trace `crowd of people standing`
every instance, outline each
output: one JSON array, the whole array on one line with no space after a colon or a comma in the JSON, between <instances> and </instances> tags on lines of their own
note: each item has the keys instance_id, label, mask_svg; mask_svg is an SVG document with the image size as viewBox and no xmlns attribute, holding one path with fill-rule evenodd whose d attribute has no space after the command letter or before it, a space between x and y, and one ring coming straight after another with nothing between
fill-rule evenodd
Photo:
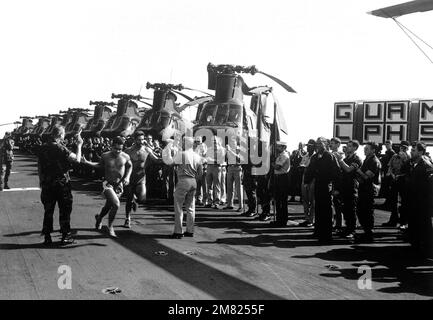
<instances>
[{"instance_id":1,"label":"crowd of people standing","mask_svg":"<svg viewBox=\"0 0 433 320\"><path fill-rule=\"evenodd\" d=\"M364 158L363 162L357 152L360 145L356 140L349 141L344 147L338 138L327 139L320 138L315 141L309 139L306 152L302 147L292 153L291 160L290 180L292 197L299 195L304 207L305 221L302 225L314 227L313 235L322 243L329 243L335 236L369 244L374 241L374 208L391 212L389 221L382 224L382 227L398 227L407 241L422 254L430 256L433 252L433 234L431 221L433 209L433 166L424 143L401 141L394 152L392 141L385 141L386 150L384 154L381 153L381 146L373 142L367 142L364 146ZM386 198L382 205L374 205L377 197ZM357 220L364 233L356 234Z\"/></svg>"},{"instance_id":2,"label":"crowd of people standing","mask_svg":"<svg viewBox=\"0 0 433 320\"><path fill-rule=\"evenodd\" d=\"M39 161L39 172L42 191L41 197L45 210L43 229L46 244L51 243L54 206L57 201L60 211L60 223L63 242L72 241L69 224L72 202L69 172L72 167L74 174L89 178L102 179L102 187L106 202L99 214L95 216L95 229L101 229L103 218L108 215L109 235L116 237L113 222L120 205L120 196L125 193L126 203L125 227L131 228L131 212L137 210L137 205L155 196L165 198L174 206L175 216L174 239L194 235L195 206L223 210L235 210L242 216L270 222L271 226L286 227L289 219L288 202L301 201L305 220L297 225L312 229L312 236L322 244L328 244L336 237L369 244L374 241L374 210L378 208L392 212L388 222L383 223L383 227L399 228L405 239L422 254L428 255L433 252L432 212L433 208L433 166L424 143L401 141L396 148L390 140L385 143L386 152L382 155L380 146L373 142L364 143L364 160L358 154L360 143L355 140L349 141L343 146L339 138L326 139L322 137L311 139L305 144L301 143L291 154L287 150L287 142L277 141L270 172L257 174L255 167L240 149L235 136L225 141L216 136L210 141L202 141L201 137L170 140L163 146L149 134L138 131L128 139L117 137L112 139L96 137L83 140L80 135L64 140L64 128L57 126L53 131L53 139L35 148ZM13 141L2 145L2 172L9 170ZM182 233L183 205L187 214L187 231ZM385 202L379 206L374 205L377 197L385 198ZM363 232L357 233L357 223ZM156 192L158 181L162 187Z\"/></svg>"}]
</instances>

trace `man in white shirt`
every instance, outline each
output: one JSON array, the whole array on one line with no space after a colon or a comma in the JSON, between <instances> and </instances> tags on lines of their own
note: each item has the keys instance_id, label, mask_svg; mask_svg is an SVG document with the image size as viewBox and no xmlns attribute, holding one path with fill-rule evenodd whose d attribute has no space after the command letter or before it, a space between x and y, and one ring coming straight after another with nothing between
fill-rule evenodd
<instances>
[{"instance_id":1,"label":"man in white shirt","mask_svg":"<svg viewBox=\"0 0 433 320\"><path fill-rule=\"evenodd\" d=\"M202 138L200 137L195 137L194 140L194 152L198 154L202 159L203 169L203 174L197 178L196 202L196 205L203 205L203 203L206 203L207 196L206 179L206 169L205 171L206 157L207 149L206 144L202 142Z\"/></svg>"},{"instance_id":2,"label":"man in white shirt","mask_svg":"<svg viewBox=\"0 0 433 320\"><path fill-rule=\"evenodd\" d=\"M190 137L184 137L182 140L182 148L184 151L177 152L173 158L171 152L166 153L167 157L163 160L169 165L172 164L176 165L176 170L178 181L175 188L174 197L175 223L173 237L171 238L180 239L184 236L193 237L195 216L195 196L197 185L196 181L197 177L202 175L202 158L194 152L193 147L194 140ZM183 208L184 203L187 215L186 233L183 233L182 223L183 219Z\"/></svg>"},{"instance_id":3,"label":"man in white shirt","mask_svg":"<svg viewBox=\"0 0 433 320\"><path fill-rule=\"evenodd\" d=\"M221 166L224 162L225 156L225 149L222 147L220 138L218 136L214 136L213 143L214 143L213 148L208 148L206 160L207 160L207 166L206 181L208 193L208 197L207 199L208 203L205 207L212 207L212 205L214 209L219 209L218 206L220 204L221 196L221 176L222 170Z\"/></svg>"},{"instance_id":4,"label":"man in white shirt","mask_svg":"<svg viewBox=\"0 0 433 320\"><path fill-rule=\"evenodd\" d=\"M226 145L227 161L227 207L223 208L230 210L234 209L233 204L234 203L235 189L239 202L239 206L236 212L241 212L243 208L243 198L242 175L242 171L240 149L237 142L237 136L233 135L229 140L229 144ZM233 189L233 183L236 186Z\"/></svg>"}]
</instances>

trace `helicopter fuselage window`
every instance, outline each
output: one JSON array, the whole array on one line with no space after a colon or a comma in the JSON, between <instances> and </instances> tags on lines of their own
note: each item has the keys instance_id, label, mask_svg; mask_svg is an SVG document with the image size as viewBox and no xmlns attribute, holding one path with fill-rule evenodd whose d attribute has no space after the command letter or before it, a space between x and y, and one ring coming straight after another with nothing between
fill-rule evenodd
<instances>
[{"instance_id":1,"label":"helicopter fuselage window","mask_svg":"<svg viewBox=\"0 0 433 320\"><path fill-rule=\"evenodd\" d=\"M161 115L159 120L159 124L163 127L164 127L164 128L168 126L170 122L170 116L167 114L163 115Z\"/></svg>"},{"instance_id":2,"label":"helicopter fuselage window","mask_svg":"<svg viewBox=\"0 0 433 320\"><path fill-rule=\"evenodd\" d=\"M214 124L217 125L224 125L226 122L228 117L229 105L218 105L218 108L216 113L215 122Z\"/></svg>"},{"instance_id":3,"label":"helicopter fuselage window","mask_svg":"<svg viewBox=\"0 0 433 320\"><path fill-rule=\"evenodd\" d=\"M241 123L242 109L242 107L237 105L230 105L230 108L228 118L227 120L231 122L233 122L239 124Z\"/></svg>"},{"instance_id":4,"label":"helicopter fuselage window","mask_svg":"<svg viewBox=\"0 0 433 320\"><path fill-rule=\"evenodd\" d=\"M213 124L214 116L216 110L216 106L214 105L210 106L207 106L203 108L202 112L201 121L199 122L205 122L202 124L206 125L210 125Z\"/></svg>"},{"instance_id":5,"label":"helicopter fuselage window","mask_svg":"<svg viewBox=\"0 0 433 320\"><path fill-rule=\"evenodd\" d=\"M242 106L225 104L216 105L208 106L204 107L200 121L204 125L226 125L240 124L242 117Z\"/></svg>"},{"instance_id":6,"label":"helicopter fuselage window","mask_svg":"<svg viewBox=\"0 0 433 320\"><path fill-rule=\"evenodd\" d=\"M152 125L156 125L158 123L160 116L160 112L154 112L152 115L151 120L152 121L150 121Z\"/></svg>"}]
</instances>

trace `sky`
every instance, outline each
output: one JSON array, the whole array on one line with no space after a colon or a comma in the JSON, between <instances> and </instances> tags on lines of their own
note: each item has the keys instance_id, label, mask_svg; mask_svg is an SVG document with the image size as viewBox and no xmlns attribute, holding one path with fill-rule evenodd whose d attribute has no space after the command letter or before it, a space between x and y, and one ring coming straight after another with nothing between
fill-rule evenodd
<instances>
[{"instance_id":1,"label":"sky","mask_svg":"<svg viewBox=\"0 0 433 320\"><path fill-rule=\"evenodd\" d=\"M207 63L254 65L260 70L280 78L296 90L297 94L286 92L275 83L262 75L244 77L249 86L268 85L274 88L282 107L289 130L289 149L295 149L298 142L321 136L332 137L334 102L347 100L433 98L431 77L433 66L413 45L392 20L368 15L368 11L403 2L402 0L314 0L222 1L186 0L181 1L91 0L59 1L49 0L17 0L3 2L0 14L0 89L2 99L0 124L17 121L21 115L44 115L73 107L89 108L89 100L111 101L111 93L139 94L150 97L153 91L144 89L146 82L160 82L181 83L187 87L207 90ZM433 11L402 16L399 20L429 43L433 43ZM0 126L0 137L7 130L12 130L14 126Z\"/></svg>"}]
</instances>

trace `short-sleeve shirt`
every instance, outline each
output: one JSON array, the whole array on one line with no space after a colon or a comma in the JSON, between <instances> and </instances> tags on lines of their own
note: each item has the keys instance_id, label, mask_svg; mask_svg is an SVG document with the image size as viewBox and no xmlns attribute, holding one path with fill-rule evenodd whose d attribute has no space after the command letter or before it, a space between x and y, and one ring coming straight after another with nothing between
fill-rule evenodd
<instances>
[{"instance_id":1,"label":"short-sleeve shirt","mask_svg":"<svg viewBox=\"0 0 433 320\"><path fill-rule=\"evenodd\" d=\"M196 178L202 174L202 158L198 154L191 150L187 150L189 151L178 152L173 159L175 164L177 164L177 169L176 171L178 179L185 177L192 178Z\"/></svg>"},{"instance_id":2,"label":"short-sleeve shirt","mask_svg":"<svg viewBox=\"0 0 433 320\"><path fill-rule=\"evenodd\" d=\"M275 162L276 165L279 165L283 168L279 169L274 169L274 174L279 175L288 173L290 168L290 156L288 152L286 151L284 151L279 154Z\"/></svg>"},{"instance_id":3,"label":"short-sleeve shirt","mask_svg":"<svg viewBox=\"0 0 433 320\"><path fill-rule=\"evenodd\" d=\"M71 167L70 163L68 159L71 153L71 151L63 145L59 143L53 142L48 142L43 145L37 150L37 154L39 161L39 169L40 181L42 185L47 184L53 184L57 182L69 182L69 171Z\"/></svg>"},{"instance_id":4,"label":"short-sleeve shirt","mask_svg":"<svg viewBox=\"0 0 433 320\"><path fill-rule=\"evenodd\" d=\"M356 178L356 170L350 171L352 172L346 172L342 169L342 190L345 191L351 191L358 186L358 182ZM358 155L356 154L351 155L353 156L347 157L343 160L349 167L356 163L359 169L362 165L362 162Z\"/></svg>"},{"instance_id":5,"label":"short-sleeve shirt","mask_svg":"<svg viewBox=\"0 0 433 320\"><path fill-rule=\"evenodd\" d=\"M373 183L374 184L378 185L380 183L379 178L380 170L381 166L380 162L376 156L375 155L367 158L365 160L361 167L361 171L365 174L367 171L371 171L374 175L374 177L370 178L366 179L368 180L361 179L360 184L360 189L366 190L373 189L374 189Z\"/></svg>"}]
</instances>

